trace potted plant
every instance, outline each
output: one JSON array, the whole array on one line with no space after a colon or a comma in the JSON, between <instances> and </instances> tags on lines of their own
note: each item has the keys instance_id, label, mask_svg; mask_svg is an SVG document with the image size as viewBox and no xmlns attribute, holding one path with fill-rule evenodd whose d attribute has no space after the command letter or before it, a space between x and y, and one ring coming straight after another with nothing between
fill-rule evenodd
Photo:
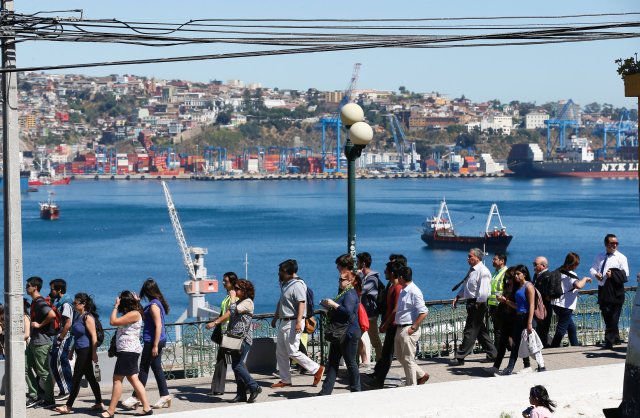
<instances>
[{"instance_id":1,"label":"potted plant","mask_svg":"<svg viewBox=\"0 0 640 418\"><path fill-rule=\"evenodd\" d=\"M632 57L625 59L618 59L614 62L618 65L617 72L623 78L625 86L625 97L640 97L640 63L637 58L637 52L634 57Z\"/></svg>"}]
</instances>

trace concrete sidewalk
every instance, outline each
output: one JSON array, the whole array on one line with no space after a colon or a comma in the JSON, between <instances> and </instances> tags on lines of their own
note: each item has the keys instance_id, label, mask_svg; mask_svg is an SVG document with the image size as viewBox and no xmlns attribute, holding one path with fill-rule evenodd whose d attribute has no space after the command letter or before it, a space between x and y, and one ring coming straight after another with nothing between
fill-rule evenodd
<instances>
[{"instance_id":1,"label":"concrete sidewalk","mask_svg":"<svg viewBox=\"0 0 640 418\"><path fill-rule=\"evenodd\" d=\"M364 393L350 394L346 388L346 376L340 375L333 396L312 398L321 388L311 386L312 376L294 374L292 387L273 391L269 386L279 379L273 375L253 375L263 389L256 403L239 405L227 403L236 393L232 374L228 375L225 396L208 397L210 377L170 381L169 388L174 397L171 409L155 410L154 414L186 417L203 417L222 412L211 409L225 408L224 413L236 416L285 417L293 415L293 411L300 411L306 416L365 416L484 417L499 417L502 411L518 418L528 405L528 390L534 384L543 384L548 388L551 398L559 402L557 417L601 417L603 408L617 407L621 399L626 346L621 346L612 351L589 346L548 349L544 351L545 364L549 372L494 378L483 370L492 364L480 362L485 355L469 356L464 366L449 367L447 358L436 358L419 362L432 377L425 386L405 388L402 383L403 371L395 361L383 390L369 390L363 385ZM94 402L89 389L83 389L74 406L75 416L97 416L88 409ZM46 417L58 415L54 411L38 408L27 410L27 417ZM147 389L152 404L158 397L154 379L150 376ZM102 394L108 404L111 387L110 382L102 382ZM118 410L119 416L133 415L133 411ZM130 388L126 385L122 400L131 393ZM0 414L4 414L4 402L0 401ZM368 379L363 373L362 381L367 383ZM523 366L520 360L515 372ZM280 400L289 400L295 403L285 403Z\"/></svg>"},{"instance_id":2,"label":"concrete sidewalk","mask_svg":"<svg viewBox=\"0 0 640 418\"><path fill-rule=\"evenodd\" d=\"M223 416L243 417L278 418L292 416L301 416L305 418L324 417L452 417L497 418L507 414L514 418L522 416L522 411L528 406L529 390L534 385L544 385L558 406L555 417L603 417L602 409L617 407L621 400L624 364L612 364L529 374L487 378L481 382L472 379L377 391L369 391L357 394L345 393L329 397L319 397L308 399L297 399L287 403L279 402L232 406L224 409ZM218 408L167 414L166 418L205 418L221 412Z\"/></svg>"}]
</instances>

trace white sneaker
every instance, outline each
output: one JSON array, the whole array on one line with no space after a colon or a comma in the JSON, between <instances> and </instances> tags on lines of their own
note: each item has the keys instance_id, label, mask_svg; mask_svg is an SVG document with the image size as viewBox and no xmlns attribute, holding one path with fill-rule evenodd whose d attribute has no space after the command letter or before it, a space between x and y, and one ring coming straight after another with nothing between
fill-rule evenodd
<instances>
[{"instance_id":1,"label":"white sneaker","mask_svg":"<svg viewBox=\"0 0 640 418\"><path fill-rule=\"evenodd\" d=\"M533 371L531 367L527 367L518 371L516 374L519 374L517 375L532 373Z\"/></svg>"},{"instance_id":2,"label":"white sneaker","mask_svg":"<svg viewBox=\"0 0 640 418\"><path fill-rule=\"evenodd\" d=\"M133 409L137 407L137 406L142 403L135 397L131 396L124 401L122 403L123 408L128 409Z\"/></svg>"},{"instance_id":3,"label":"white sneaker","mask_svg":"<svg viewBox=\"0 0 640 418\"><path fill-rule=\"evenodd\" d=\"M490 375L495 375L499 373L499 369L495 367L487 367L483 368L483 371Z\"/></svg>"}]
</instances>

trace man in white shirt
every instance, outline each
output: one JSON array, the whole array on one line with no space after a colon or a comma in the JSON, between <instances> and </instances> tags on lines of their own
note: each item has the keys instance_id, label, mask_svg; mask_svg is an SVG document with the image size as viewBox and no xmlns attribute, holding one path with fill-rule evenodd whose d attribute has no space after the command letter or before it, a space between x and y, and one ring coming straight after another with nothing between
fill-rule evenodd
<instances>
[{"instance_id":1,"label":"man in white shirt","mask_svg":"<svg viewBox=\"0 0 640 418\"><path fill-rule=\"evenodd\" d=\"M423 371L415 362L416 346L421 334L420 328L420 324L428 314L428 310L424 302L423 294L417 286L413 283L412 276L412 269L406 266L401 268L399 279L399 283L403 288L399 295L394 322L397 324L397 328L394 340L394 351L397 358L405 372L406 386L421 385L425 383L429 378L429 374Z\"/></svg>"},{"instance_id":2,"label":"man in white shirt","mask_svg":"<svg viewBox=\"0 0 640 418\"><path fill-rule=\"evenodd\" d=\"M619 344L621 341L619 334L618 324L620 315L624 301L624 287L623 283L626 282L629 275L629 269L627 259L624 255L617 250L619 243L618 238L613 234L607 234L604 239L605 251L597 255L590 270L591 276L598 281L598 300L605 325L605 348L612 348L614 344Z\"/></svg>"},{"instance_id":3,"label":"man in white shirt","mask_svg":"<svg viewBox=\"0 0 640 418\"><path fill-rule=\"evenodd\" d=\"M449 365L458 366L464 364L464 358L471 353L476 340L478 340L487 354L487 359L493 361L497 354L497 351L490 337L485 323L485 319L487 312L487 302L490 292L491 274L487 267L482 264L482 260L484 253L479 248L472 248L468 254L468 264L471 266L464 281L460 290L454 299L452 305L455 310L459 299L466 299L467 315L464 331L463 341L458 348L453 359L452 358Z\"/></svg>"}]
</instances>

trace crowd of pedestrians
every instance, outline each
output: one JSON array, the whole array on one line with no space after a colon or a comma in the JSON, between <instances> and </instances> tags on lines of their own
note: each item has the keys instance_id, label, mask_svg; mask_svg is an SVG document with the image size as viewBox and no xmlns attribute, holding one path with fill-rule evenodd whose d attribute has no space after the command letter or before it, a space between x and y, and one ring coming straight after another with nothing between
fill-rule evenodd
<instances>
[{"instance_id":1,"label":"crowd of pedestrians","mask_svg":"<svg viewBox=\"0 0 640 418\"><path fill-rule=\"evenodd\" d=\"M278 265L279 298L271 325L277 329L276 352L279 380L270 386L275 390L292 386L291 365L295 364L311 376L311 386L322 384L318 396L331 395L342 361L346 367L350 392L359 392L365 386L374 389L382 388L395 356L402 367L406 386L426 384L430 375L415 362L423 322L429 312L422 292L413 280L413 272L404 255L392 254L384 269L385 285L372 267L371 255L363 251L355 260L347 253L336 258L337 295L320 300L324 332L329 348L326 364L319 364L307 355L303 335L314 332L313 292L298 274L298 263L291 258ZM81 292L70 298L64 279L50 280L48 297L42 295L43 279L31 276L25 283L30 300L25 299L26 380L28 389L27 407L39 406L54 408L60 414L72 413L82 377L88 381L95 399L92 408L106 418L113 417L120 401L123 381L127 379L135 391L121 404L124 409L142 409L135 415L151 415L154 408L170 408L172 400L162 367L161 356L166 344L165 318L170 308L155 280L147 279L138 294L126 289L116 297L108 324L117 329L108 351L116 357L110 403L104 406L101 392L97 350L104 340L104 331L92 296ZM467 258L469 269L463 280L454 287L453 309L465 303L466 317L463 338L454 353L449 366L461 367L478 342L493 365L485 371L497 376L513 374L518 358L523 360L522 374L532 372L530 357L535 359L538 373L545 371L543 348L558 347L567 332L570 345L579 345L573 314L580 289L593 280L598 282L598 301L606 327L605 348L621 343L618 325L629 270L626 257L618 251L618 238L610 233L604 239L605 251L594 258L589 277L579 278L574 271L581 262L578 253L568 253L562 266L551 272L546 256L538 256L533 261L533 277L524 263L508 267L506 254L497 253L492 258L493 273L483 264L484 252L477 248L470 249ZM236 395L230 402L255 402L263 390L247 370L246 362L253 342L252 329L255 292L254 284L229 271L223 275L223 286L227 293L222 303L220 316L205 326L213 330L212 339L219 347L210 395L224 395L227 366L231 364L236 384ZM549 416L554 407L544 387L536 386L530 392L530 416ZM153 371L159 394L158 402L150 404L145 388L149 370ZM548 335L552 314L558 317L555 335ZM510 353L506 368L499 370L508 349ZM494 339L490 338L489 325L493 328ZM0 317L5 316L1 304Z\"/></svg>"},{"instance_id":2,"label":"crowd of pedestrians","mask_svg":"<svg viewBox=\"0 0 640 418\"><path fill-rule=\"evenodd\" d=\"M135 415L152 415L154 408L170 407L171 401L161 363L161 353L166 343L165 316L169 311L169 306L155 281L151 278L145 281L139 294L128 290L122 291L116 299L109 320L109 326L118 328L111 342L116 361L113 373L113 384L109 406L105 408L99 383L101 376L98 360L97 348L104 342L104 330L93 298L82 291L71 297L67 294L67 285L64 279L50 280L49 295L43 296L43 279L33 276L26 281L26 291L31 300L25 298L25 376L28 390L26 408L38 406L55 409L59 414L71 414L80 389L81 379L86 379L93 393L95 402L90 408L105 418L114 417L122 392L122 384L125 376L134 389L134 394L121 405L126 409L143 408ZM153 371L160 394L159 400L153 406L149 403L145 390L149 368ZM146 306L142 306L143 299L148 302Z\"/></svg>"}]
</instances>

